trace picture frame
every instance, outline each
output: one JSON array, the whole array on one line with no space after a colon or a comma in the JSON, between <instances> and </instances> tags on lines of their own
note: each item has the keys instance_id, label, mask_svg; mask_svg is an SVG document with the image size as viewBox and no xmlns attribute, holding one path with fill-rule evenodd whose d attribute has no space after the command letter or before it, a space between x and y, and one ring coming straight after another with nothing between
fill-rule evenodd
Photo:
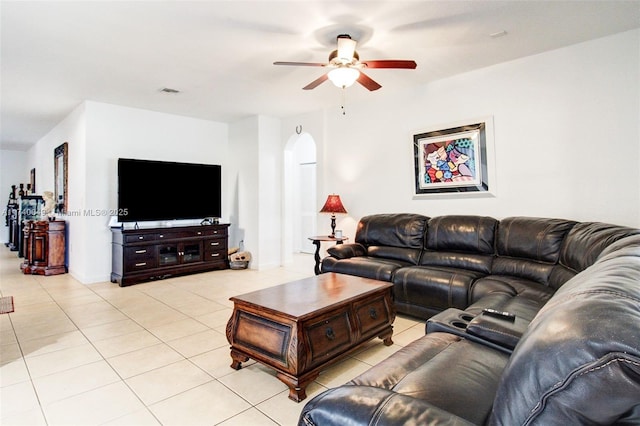
<instances>
[{"instance_id":1,"label":"picture frame","mask_svg":"<svg viewBox=\"0 0 640 426\"><path fill-rule=\"evenodd\" d=\"M54 149L54 176L55 198L55 212L63 214L67 212L68 202L68 143L65 142Z\"/></svg>"},{"instance_id":2,"label":"picture frame","mask_svg":"<svg viewBox=\"0 0 640 426\"><path fill-rule=\"evenodd\" d=\"M33 167L30 171L30 181L31 191L34 195L36 192L36 169L34 168Z\"/></svg>"},{"instance_id":3,"label":"picture frame","mask_svg":"<svg viewBox=\"0 0 640 426\"><path fill-rule=\"evenodd\" d=\"M490 171L488 141L488 134L492 135L492 121L487 118L427 131L417 132L413 136L414 178L414 196L419 196L437 194L490 194Z\"/></svg>"}]
</instances>

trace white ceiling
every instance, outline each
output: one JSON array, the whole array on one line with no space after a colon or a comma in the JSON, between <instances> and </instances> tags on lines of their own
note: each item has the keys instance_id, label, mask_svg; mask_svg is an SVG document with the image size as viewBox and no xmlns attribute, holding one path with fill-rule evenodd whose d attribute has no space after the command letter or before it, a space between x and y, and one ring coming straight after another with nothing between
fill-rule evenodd
<instances>
[{"instance_id":1,"label":"white ceiling","mask_svg":"<svg viewBox=\"0 0 640 426\"><path fill-rule=\"evenodd\" d=\"M402 90L466 71L640 27L640 0L624 1L354 1L289 0L285 1L1 1L1 76L0 147L4 149L28 149L85 99L224 122L258 114L283 117L341 104L341 91L328 82L309 92L300 89L326 71L322 68L274 66L273 61L300 61L325 62L339 33L348 33L359 41L357 49L361 59L414 59L418 65L416 70L371 69L366 73L384 87L373 93L358 85L347 89L348 103L379 98L386 92ZM180 90L179 95L160 92L164 87ZM508 34L499 38L489 36L502 30Z\"/></svg>"}]
</instances>

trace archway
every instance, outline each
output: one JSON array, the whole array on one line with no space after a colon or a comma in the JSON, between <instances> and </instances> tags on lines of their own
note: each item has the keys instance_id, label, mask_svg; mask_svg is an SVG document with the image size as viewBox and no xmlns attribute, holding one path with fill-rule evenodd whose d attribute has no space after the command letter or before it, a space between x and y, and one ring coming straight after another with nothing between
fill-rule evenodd
<instances>
[{"instance_id":1,"label":"archway","mask_svg":"<svg viewBox=\"0 0 640 426\"><path fill-rule=\"evenodd\" d=\"M284 149L283 194L283 251L282 255L283 263L292 263L294 253L313 253L316 249L307 238L317 233L316 178L316 143L312 136L307 133L293 134L287 142Z\"/></svg>"}]
</instances>

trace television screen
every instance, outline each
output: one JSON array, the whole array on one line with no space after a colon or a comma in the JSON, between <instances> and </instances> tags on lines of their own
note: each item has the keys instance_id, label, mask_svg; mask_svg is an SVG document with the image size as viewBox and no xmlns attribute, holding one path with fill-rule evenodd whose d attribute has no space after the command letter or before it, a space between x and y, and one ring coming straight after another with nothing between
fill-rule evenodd
<instances>
[{"instance_id":1,"label":"television screen","mask_svg":"<svg viewBox=\"0 0 640 426\"><path fill-rule=\"evenodd\" d=\"M118 222L127 222L188 219L221 218L221 165L215 165L144 160L120 158L118 162Z\"/></svg>"}]
</instances>

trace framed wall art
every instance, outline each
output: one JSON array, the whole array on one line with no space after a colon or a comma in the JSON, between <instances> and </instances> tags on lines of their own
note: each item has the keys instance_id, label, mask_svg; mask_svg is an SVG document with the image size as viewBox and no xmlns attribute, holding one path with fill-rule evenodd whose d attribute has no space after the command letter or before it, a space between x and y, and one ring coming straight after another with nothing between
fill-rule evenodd
<instances>
[{"instance_id":1,"label":"framed wall art","mask_svg":"<svg viewBox=\"0 0 640 426\"><path fill-rule=\"evenodd\" d=\"M487 131L491 124L490 120L480 120L452 127L448 127L437 130L421 132L413 135L414 173L415 195L458 193L488 193L490 189L489 172L489 161L487 137Z\"/></svg>"},{"instance_id":2,"label":"framed wall art","mask_svg":"<svg viewBox=\"0 0 640 426\"><path fill-rule=\"evenodd\" d=\"M66 142L54 149L54 177L55 199L55 211L58 213L67 213L68 191L67 189L68 185L68 143Z\"/></svg>"}]
</instances>

